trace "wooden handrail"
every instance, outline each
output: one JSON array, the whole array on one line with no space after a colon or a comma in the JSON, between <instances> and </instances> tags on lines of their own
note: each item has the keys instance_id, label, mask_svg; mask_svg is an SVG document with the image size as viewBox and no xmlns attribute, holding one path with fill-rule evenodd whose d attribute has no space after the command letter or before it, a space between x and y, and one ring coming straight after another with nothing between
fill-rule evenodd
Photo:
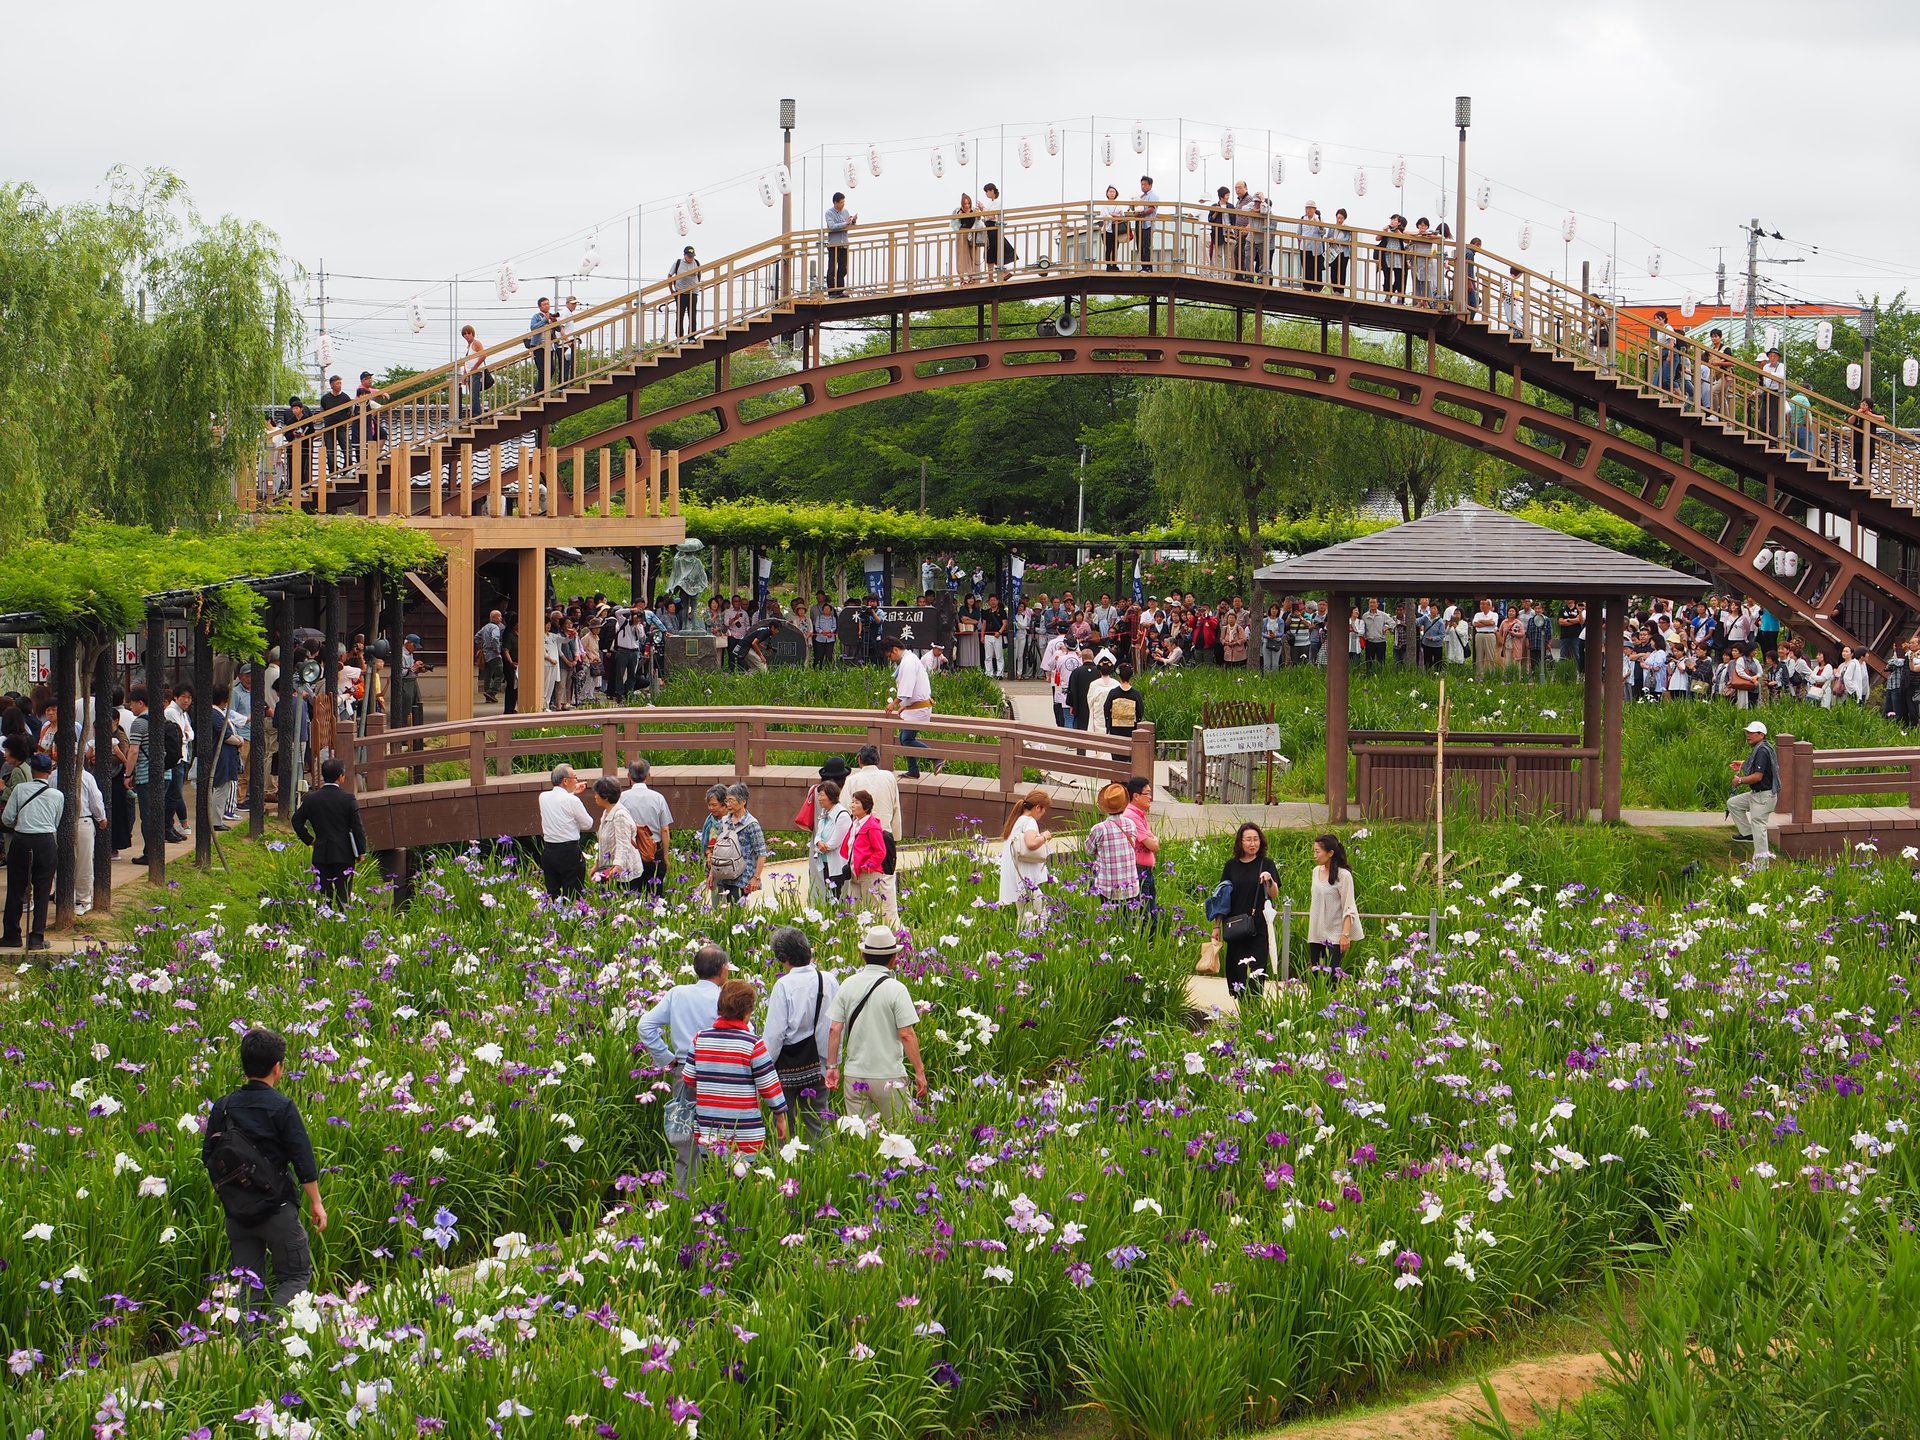
<instances>
[{"instance_id":1,"label":"wooden handrail","mask_svg":"<svg viewBox=\"0 0 1920 1440\"><path fill-rule=\"evenodd\" d=\"M947 214L857 226L847 241L848 292L861 297L963 292L974 281L983 299L994 295L994 278L1071 277L1152 268L1261 293L1314 294L1452 318L1454 251L1437 238L1351 227L1309 226L1299 218L1255 215L1216 250L1206 205L1167 201L1146 228L1152 253L1139 254L1140 224L1106 220L1098 202L1013 208L1000 212L996 235L1016 252L1006 275L996 276L983 252L968 276L962 237ZM505 435L549 397L662 355L834 297L824 289L824 232L813 229L783 234L705 263L686 291L663 279L570 316L570 369L557 349L527 350L525 330L487 346L484 365L495 381L474 415L472 387L461 376L466 357L410 378L372 416L387 432L362 441L358 471L336 471L312 461L327 451L322 436L362 425L367 407L358 401L333 411L323 433L317 416L269 430L268 456L306 427L304 472L321 486L358 473L371 491L384 449L470 440L482 426ZM1861 416L1852 407L1792 384L1773 391L1759 365L1676 335L1670 349L1645 325L1586 292L1485 250L1470 251L1474 309L1469 323L1568 362L1615 376L1642 394L1895 503L1920 509L1920 436ZM677 319L681 295L692 296L696 318L683 337ZM1107 236L1116 238L1114 262L1106 261ZM242 489L257 482L258 462Z\"/></svg>"}]
</instances>

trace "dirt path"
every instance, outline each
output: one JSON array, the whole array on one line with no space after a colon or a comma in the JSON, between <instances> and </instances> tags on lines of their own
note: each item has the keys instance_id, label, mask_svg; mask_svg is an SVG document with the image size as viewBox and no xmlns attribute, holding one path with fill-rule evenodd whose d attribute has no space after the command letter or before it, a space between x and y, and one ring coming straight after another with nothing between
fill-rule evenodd
<instances>
[{"instance_id":1,"label":"dirt path","mask_svg":"<svg viewBox=\"0 0 1920 1440\"><path fill-rule=\"evenodd\" d=\"M1272 1433L1266 1440L1455 1440L1471 1417L1486 1406L1477 1380L1469 1380L1436 1395L1398 1407L1385 1407L1325 1421L1300 1423ZM1505 1419L1519 1431L1534 1423L1536 1403L1550 1413L1575 1403L1595 1388L1609 1371L1605 1356L1592 1352L1573 1352L1514 1362L1487 1374Z\"/></svg>"}]
</instances>

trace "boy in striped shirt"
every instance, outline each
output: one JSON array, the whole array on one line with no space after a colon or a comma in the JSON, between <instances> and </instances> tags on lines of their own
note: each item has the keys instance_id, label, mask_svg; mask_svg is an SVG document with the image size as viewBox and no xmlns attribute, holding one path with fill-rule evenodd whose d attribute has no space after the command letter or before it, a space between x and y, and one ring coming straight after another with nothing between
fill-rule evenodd
<instances>
[{"instance_id":1,"label":"boy in striped shirt","mask_svg":"<svg viewBox=\"0 0 1920 1440\"><path fill-rule=\"evenodd\" d=\"M766 1129L762 1112L763 1104L772 1111L777 1135L783 1143L788 1137L786 1102L774 1063L767 1054L763 1039L752 1032L748 1022L755 1002L755 988L745 981L729 980L720 991L715 1025L695 1036L691 1059L684 1069L685 1082L696 1089L696 1132L701 1148L720 1155L757 1153L765 1143Z\"/></svg>"}]
</instances>

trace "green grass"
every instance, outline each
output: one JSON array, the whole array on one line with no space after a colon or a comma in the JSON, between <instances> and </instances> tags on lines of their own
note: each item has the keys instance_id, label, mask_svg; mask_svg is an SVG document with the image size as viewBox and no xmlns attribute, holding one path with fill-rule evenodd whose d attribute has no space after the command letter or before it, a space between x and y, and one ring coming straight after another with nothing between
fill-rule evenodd
<instances>
[{"instance_id":1,"label":"green grass","mask_svg":"<svg viewBox=\"0 0 1920 1440\"><path fill-rule=\"evenodd\" d=\"M1659 703L1628 704L1623 715L1623 804L1632 809L1717 810L1728 793L1727 763L1746 750L1740 734L1749 716L1725 703ZM1326 692L1324 670L1303 666L1274 672L1201 666L1146 676L1147 713L1161 739L1184 741L1201 720L1205 702L1248 699L1274 704L1283 751L1295 764L1279 782L1280 793L1292 798L1318 797L1324 785ZM1584 693L1570 664L1559 664L1550 680L1536 684L1511 677L1481 681L1462 668L1448 676L1449 729L1578 734L1581 726ZM1419 672L1389 665L1377 671L1357 670L1350 680L1350 727L1356 730L1432 730L1436 722L1439 682ZM1914 734L1869 708L1849 705L1829 709L1788 701L1761 711L1770 727L1827 748L1910 745ZM1873 797L1835 797L1844 804L1898 803Z\"/></svg>"},{"instance_id":2,"label":"green grass","mask_svg":"<svg viewBox=\"0 0 1920 1440\"><path fill-rule=\"evenodd\" d=\"M617 605L630 603L632 598L632 582L630 572L624 569L609 569L592 565L557 565L548 567L548 576L554 593L563 604L575 596L589 597L597 591L603 593L610 602Z\"/></svg>"}]
</instances>

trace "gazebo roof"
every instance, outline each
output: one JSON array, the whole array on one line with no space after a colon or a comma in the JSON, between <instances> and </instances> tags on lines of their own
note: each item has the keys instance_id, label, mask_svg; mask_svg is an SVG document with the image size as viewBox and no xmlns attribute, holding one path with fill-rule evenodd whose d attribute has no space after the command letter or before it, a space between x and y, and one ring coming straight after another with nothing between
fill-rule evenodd
<instances>
[{"instance_id":1,"label":"gazebo roof","mask_svg":"<svg viewBox=\"0 0 1920 1440\"><path fill-rule=\"evenodd\" d=\"M1277 588L1405 595L1421 592L1559 596L1662 594L1709 589L1708 582L1473 502L1463 502L1450 509L1256 570L1255 581Z\"/></svg>"}]
</instances>

